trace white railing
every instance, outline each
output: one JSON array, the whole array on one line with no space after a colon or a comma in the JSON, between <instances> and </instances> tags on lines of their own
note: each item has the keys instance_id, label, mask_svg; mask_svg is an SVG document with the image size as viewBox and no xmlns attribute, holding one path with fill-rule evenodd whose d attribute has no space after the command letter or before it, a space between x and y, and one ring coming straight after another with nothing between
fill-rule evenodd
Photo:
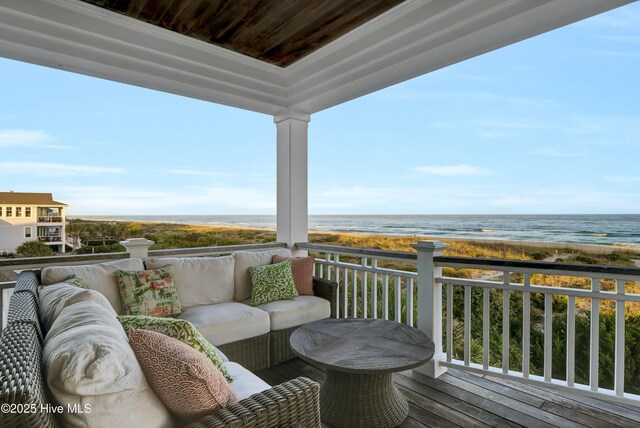
<instances>
[{"instance_id":1,"label":"white railing","mask_svg":"<svg viewBox=\"0 0 640 428\"><path fill-rule=\"evenodd\" d=\"M625 337L625 303L640 302L640 295L625 291L632 283L640 284L640 269L632 268L504 260L442 257L442 250L447 247L441 243L423 241L415 246L417 253L396 252L302 243L298 248L316 252L316 275L338 282L338 302L337 312L339 317L381 317L389 320L390 311L394 312L391 319L421 328L434 339L436 350L433 363L423 369L431 376L437 376L450 367L559 388L566 388L588 394L607 397L640 405L640 396L625 391L625 352L628 348ZM601 305L603 301L615 301L614 317L615 343L613 349L613 387L602 387L599 382ZM566 331L565 348L564 379L553 377L553 321L559 322L553 306L554 295L567 300L564 327ZM522 299L522 313L515 314L522 319L522 339L518 341L522 357L520 362L511 361L512 299ZM554 275L578 281L587 277L591 285L588 289L535 285L535 275ZM543 357L541 373L532 373L530 369L532 361L531 333L532 327L543 332ZM490 349L491 313L492 304L502 309L498 327L500 347L497 359ZM576 349L588 346L588 385L576 381ZM585 307L590 307L588 344L583 340L576 343L576 316L585 314ZM442 275L443 268L481 270L487 279L460 278ZM531 297L543 297L544 309L541 322L532 322ZM461 355L456 355L454 326L462 322ZM472 313L480 319L482 335L472 337ZM379 266L389 261L406 263L401 270ZM481 356L471 354L473 343L481 347ZM616 289L603 291L603 284ZM630 342L640 342L640 337L635 337ZM453 313L461 307L460 314ZM576 302L583 303L579 309ZM417 309L417 320L413 314Z\"/></svg>"}]
</instances>

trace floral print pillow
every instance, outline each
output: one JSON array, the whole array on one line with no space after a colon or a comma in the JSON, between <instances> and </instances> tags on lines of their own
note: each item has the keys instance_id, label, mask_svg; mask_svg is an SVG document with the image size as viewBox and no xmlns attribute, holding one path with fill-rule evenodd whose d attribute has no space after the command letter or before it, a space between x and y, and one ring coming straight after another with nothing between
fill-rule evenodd
<instances>
[{"instance_id":1,"label":"floral print pillow","mask_svg":"<svg viewBox=\"0 0 640 428\"><path fill-rule=\"evenodd\" d=\"M157 332L178 340L188 345L206 356L222 373L229 383L233 380L216 348L207 341L191 322L183 319L164 318L145 316L139 316L119 315L117 317L128 336L132 329L139 329Z\"/></svg>"},{"instance_id":2,"label":"floral print pillow","mask_svg":"<svg viewBox=\"0 0 640 428\"><path fill-rule=\"evenodd\" d=\"M292 260L287 260L280 263L268 265L250 267L249 272L252 283L251 305L256 306L273 301L297 298L298 293L295 287L292 271Z\"/></svg>"},{"instance_id":3,"label":"floral print pillow","mask_svg":"<svg viewBox=\"0 0 640 428\"><path fill-rule=\"evenodd\" d=\"M139 271L117 271L115 275L119 288L123 309L125 315L147 315L161 317L179 315L182 311L178 299L173 275L175 270L171 264L158 269Z\"/></svg>"}]
</instances>

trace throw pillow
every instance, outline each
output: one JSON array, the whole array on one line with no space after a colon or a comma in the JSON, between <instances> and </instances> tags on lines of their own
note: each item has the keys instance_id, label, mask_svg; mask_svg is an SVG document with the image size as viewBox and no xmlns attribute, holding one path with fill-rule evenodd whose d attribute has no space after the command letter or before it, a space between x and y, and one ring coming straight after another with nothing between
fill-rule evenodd
<instances>
[{"instance_id":1,"label":"throw pillow","mask_svg":"<svg viewBox=\"0 0 640 428\"><path fill-rule=\"evenodd\" d=\"M292 263L290 259L277 264L250 267L249 272L251 277L252 283L251 305L256 306L273 301L279 300L292 299L298 296L295 286L292 273Z\"/></svg>"},{"instance_id":2,"label":"throw pillow","mask_svg":"<svg viewBox=\"0 0 640 428\"><path fill-rule=\"evenodd\" d=\"M309 257L291 258L274 255L271 263L276 264L286 260L292 260L292 271L295 287L299 295L314 295L313 284L313 277L314 257L310 256Z\"/></svg>"},{"instance_id":3,"label":"throw pillow","mask_svg":"<svg viewBox=\"0 0 640 428\"><path fill-rule=\"evenodd\" d=\"M129 335L130 344L150 385L169 410L180 417L186 422L192 421L237 401L237 397L218 368L214 366L208 358L194 349L178 340L156 332L133 329Z\"/></svg>"},{"instance_id":4,"label":"throw pillow","mask_svg":"<svg viewBox=\"0 0 640 428\"><path fill-rule=\"evenodd\" d=\"M81 278L75 275L73 275L65 280L61 282L63 282L76 287L86 289L91 289L91 287Z\"/></svg>"},{"instance_id":5,"label":"throw pillow","mask_svg":"<svg viewBox=\"0 0 640 428\"><path fill-rule=\"evenodd\" d=\"M163 317L181 314L181 307L177 297L176 288L173 276L173 268L171 264L159 269L139 271L117 271L115 275L119 286L122 305L125 315L147 315Z\"/></svg>"},{"instance_id":6,"label":"throw pillow","mask_svg":"<svg viewBox=\"0 0 640 428\"><path fill-rule=\"evenodd\" d=\"M229 383L233 380L216 348L207 341L191 322L183 319L165 318L142 316L134 316L122 315L117 317L124 329L127 335L134 329L140 329L157 332L179 340L205 355L222 373Z\"/></svg>"}]
</instances>

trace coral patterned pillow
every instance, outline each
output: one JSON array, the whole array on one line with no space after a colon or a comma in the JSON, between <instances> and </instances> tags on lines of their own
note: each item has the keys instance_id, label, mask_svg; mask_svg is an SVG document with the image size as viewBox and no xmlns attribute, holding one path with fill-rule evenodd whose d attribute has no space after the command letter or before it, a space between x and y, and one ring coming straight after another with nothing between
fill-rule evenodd
<instances>
[{"instance_id":1,"label":"coral patterned pillow","mask_svg":"<svg viewBox=\"0 0 640 428\"><path fill-rule=\"evenodd\" d=\"M158 269L139 271L117 271L115 275L119 288L123 309L125 315L146 315L160 317L179 315L182 311L177 296L176 288L173 276L173 266L168 265Z\"/></svg>"},{"instance_id":2,"label":"coral patterned pillow","mask_svg":"<svg viewBox=\"0 0 640 428\"><path fill-rule=\"evenodd\" d=\"M170 411L187 422L196 420L203 416L237 401L237 397L218 368L204 355L179 340L152 331L132 329L129 335L130 344L149 383L157 395Z\"/></svg>"},{"instance_id":3,"label":"coral patterned pillow","mask_svg":"<svg viewBox=\"0 0 640 428\"><path fill-rule=\"evenodd\" d=\"M299 295L314 295L313 286L313 274L314 258L313 256L297 258L292 258L275 255L272 259L273 264L279 263L286 260L292 260L292 272L295 286Z\"/></svg>"}]
</instances>

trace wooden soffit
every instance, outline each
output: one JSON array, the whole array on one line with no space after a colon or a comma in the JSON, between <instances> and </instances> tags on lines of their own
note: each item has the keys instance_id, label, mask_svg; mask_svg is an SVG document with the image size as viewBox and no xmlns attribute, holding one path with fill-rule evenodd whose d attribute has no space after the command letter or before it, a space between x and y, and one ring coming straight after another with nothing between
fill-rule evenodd
<instances>
[{"instance_id":1,"label":"wooden soffit","mask_svg":"<svg viewBox=\"0 0 640 428\"><path fill-rule=\"evenodd\" d=\"M402 0L240 0L82 0L88 3L209 43L282 67L286 67L301 58L333 41L350 31L402 2Z\"/></svg>"}]
</instances>

